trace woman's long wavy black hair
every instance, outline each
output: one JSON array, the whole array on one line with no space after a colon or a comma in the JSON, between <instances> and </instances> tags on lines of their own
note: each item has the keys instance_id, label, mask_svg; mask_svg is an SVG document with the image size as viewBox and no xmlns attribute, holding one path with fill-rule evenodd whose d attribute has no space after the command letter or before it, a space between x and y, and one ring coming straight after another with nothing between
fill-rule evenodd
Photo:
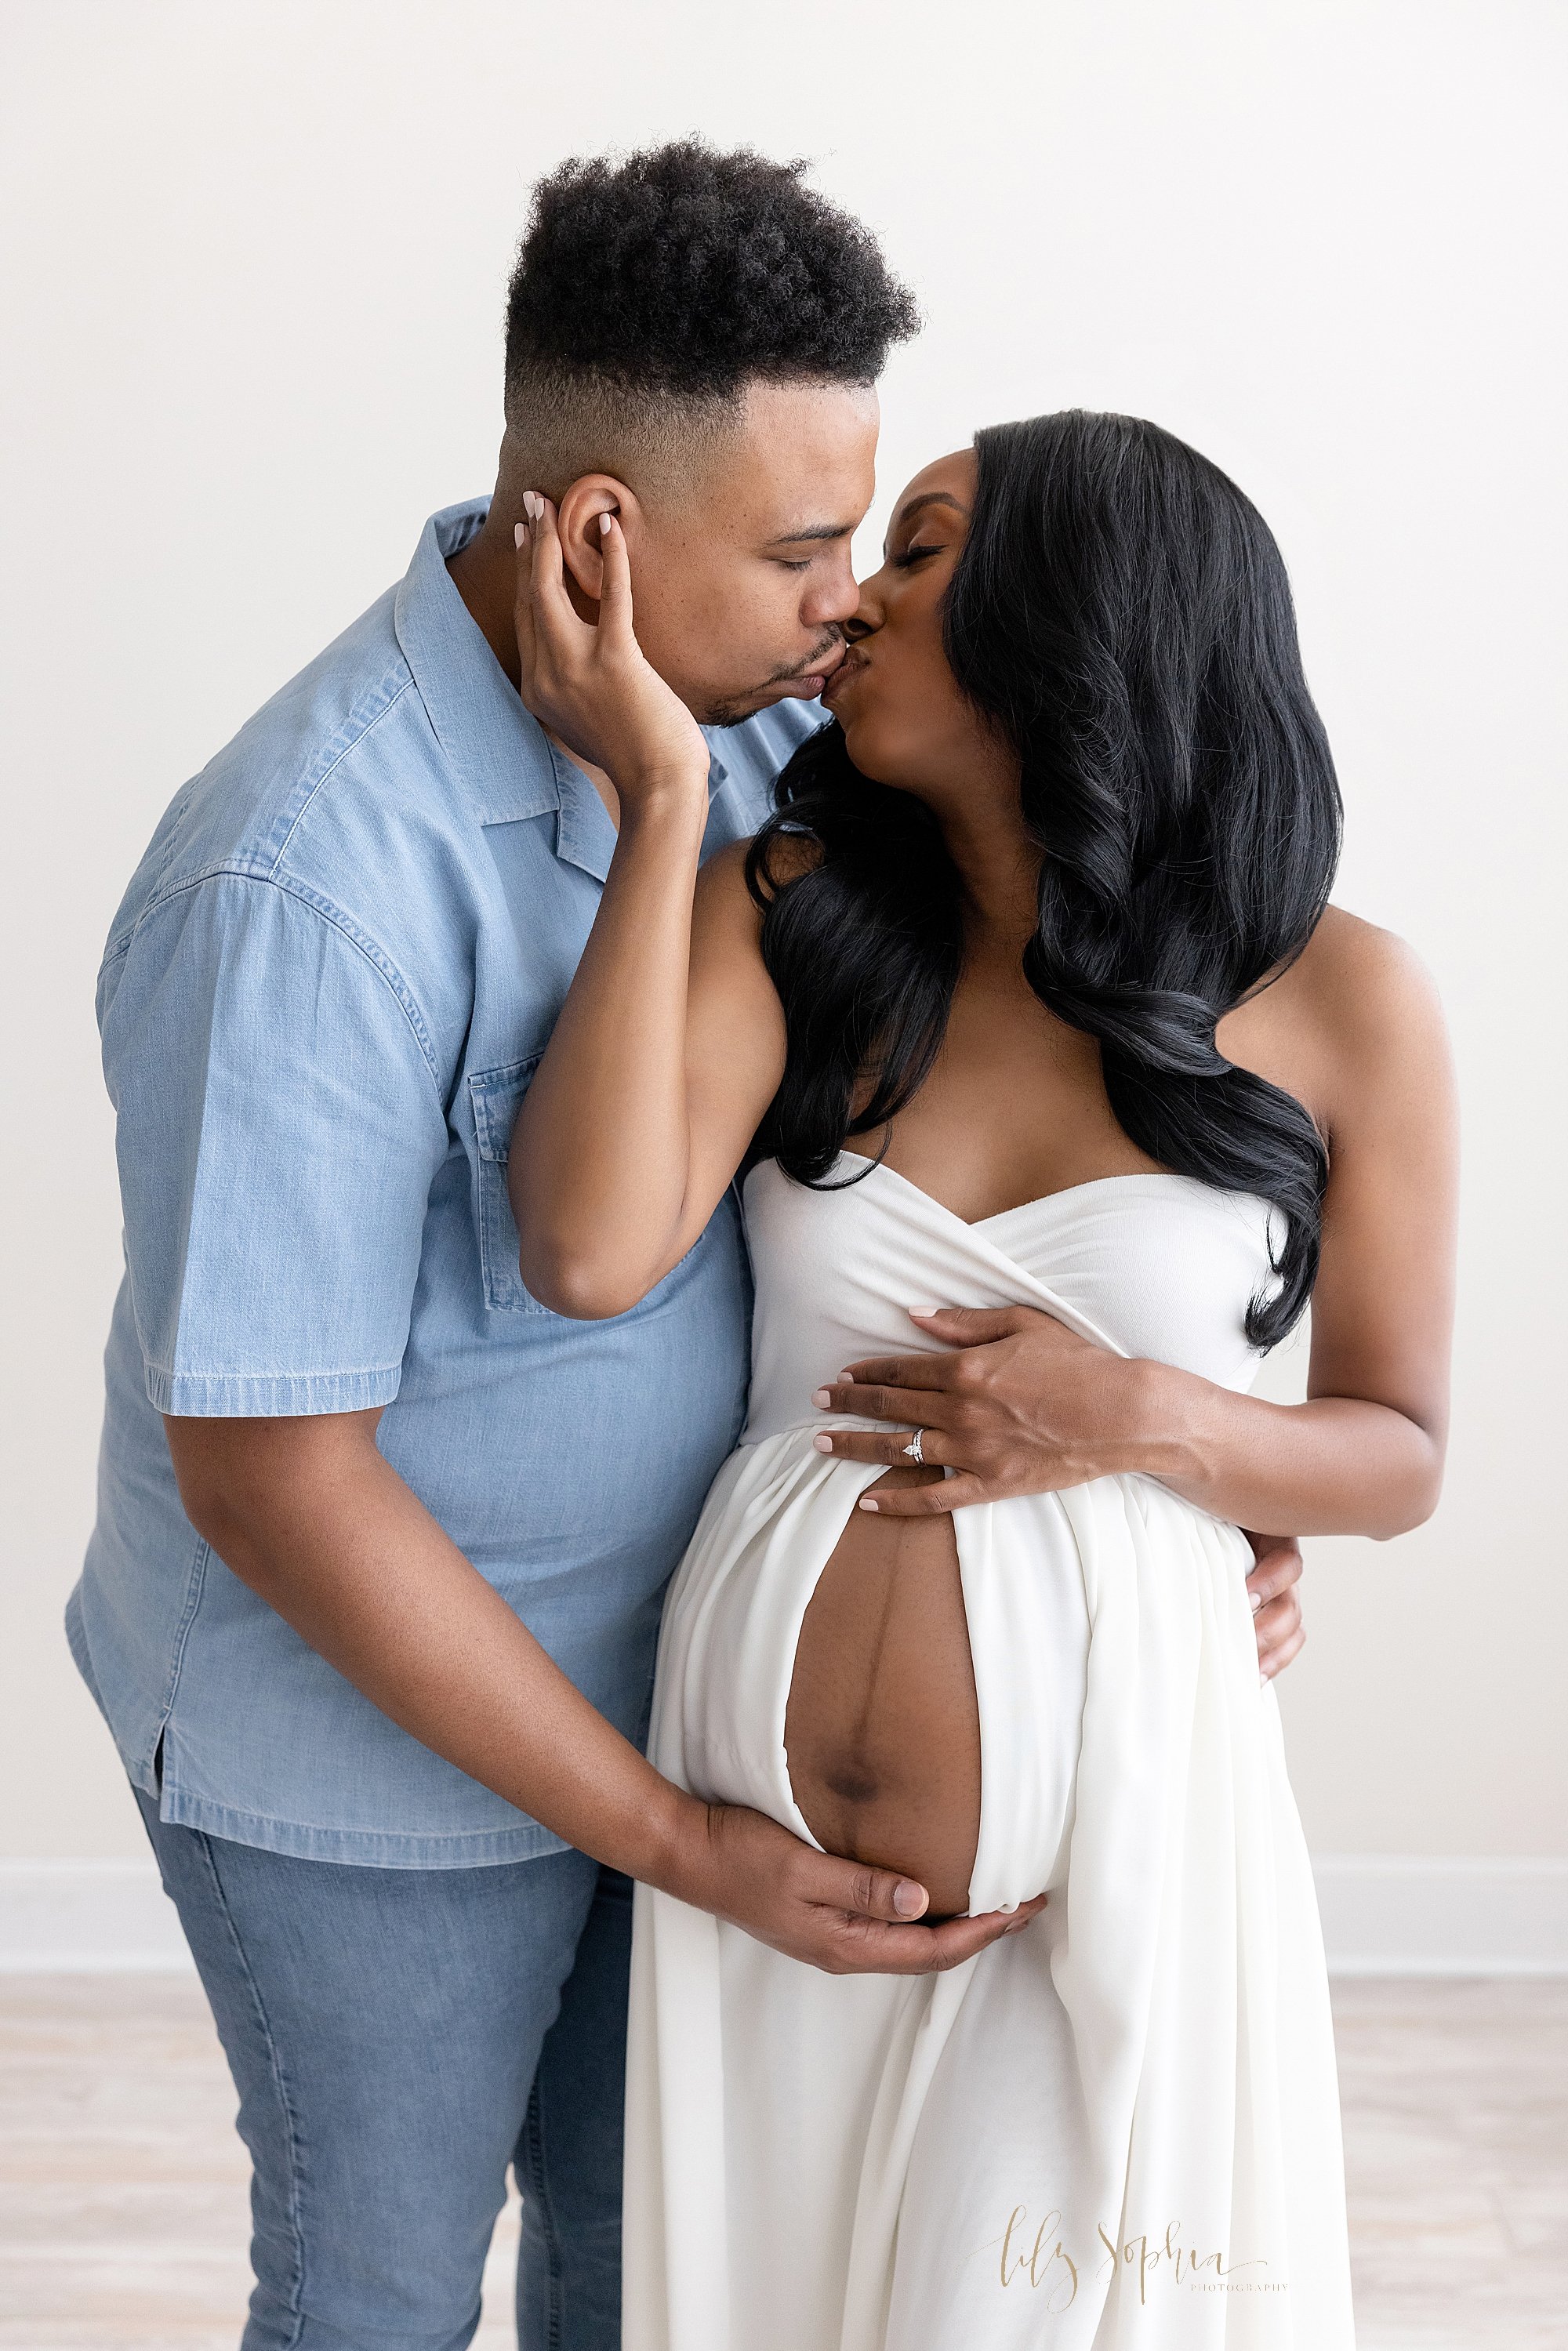
<instances>
[{"instance_id":1,"label":"woman's long wavy black hair","mask_svg":"<svg viewBox=\"0 0 1568 2351\"><path fill-rule=\"evenodd\" d=\"M1028 982L1049 1010L1098 1040L1109 1103L1126 1135L1162 1166L1207 1184L1270 1198L1284 1219L1273 1280L1249 1305L1246 1332L1254 1347L1271 1347L1295 1325L1317 1271L1327 1153L1311 1116L1294 1097L1223 1059L1214 1042L1218 1019L1302 950L1323 910L1338 861L1343 808L1326 737L1302 676L1291 591L1278 547L1258 511L1217 466L1142 419L1071 410L979 432L974 514L944 602L945 652L964 695L1019 756L1023 818L1040 852L1038 925L1022 955ZM754 1146L802 1183L821 1184L849 1137L882 1128L915 1095L940 1049L964 954L960 885L936 817L918 799L861 775L835 723L806 742L779 778L776 810L747 852L747 884L764 914L761 949L786 1010L789 1054L783 1081ZM815 861L779 860L780 837L806 832L821 846Z\"/></svg>"}]
</instances>

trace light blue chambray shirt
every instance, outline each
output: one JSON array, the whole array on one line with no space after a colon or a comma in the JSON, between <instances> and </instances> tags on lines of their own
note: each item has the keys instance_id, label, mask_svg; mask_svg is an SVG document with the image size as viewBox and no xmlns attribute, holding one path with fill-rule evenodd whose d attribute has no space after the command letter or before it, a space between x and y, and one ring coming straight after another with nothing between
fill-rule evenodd
<instances>
[{"instance_id":1,"label":"light blue chambray shirt","mask_svg":"<svg viewBox=\"0 0 1568 2351\"><path fill-rule=\"evenodd\" d=\"M444 568L485 517L483 498L431 518L405 578L267 704L170 806L112 926L98 991L104 1067L116 1113L126 1267L109 1340L97 1525L66 1615L69 1641L134 1782L151 1793L162 1734L162 1818L295 1855L409 1867L497 1863L564 1849L564 1841L417 1742L363 1698L214 1555L183 1514L160 1416L304 1415L383 1406L379 1448L582 1692L639 1747L646 1735L661 1601L714 1474L744 1423L749 1284L733 1193L689 1254L633 1311L606 1322L579 1323L542 1309L523 1288L505 1174L510 1126L587 939L615 837L593 785L549 744L507 680ZM789 701L714 737L706 852L757 829L774 774L822 713Z\"/></svg>"}]
</instances>

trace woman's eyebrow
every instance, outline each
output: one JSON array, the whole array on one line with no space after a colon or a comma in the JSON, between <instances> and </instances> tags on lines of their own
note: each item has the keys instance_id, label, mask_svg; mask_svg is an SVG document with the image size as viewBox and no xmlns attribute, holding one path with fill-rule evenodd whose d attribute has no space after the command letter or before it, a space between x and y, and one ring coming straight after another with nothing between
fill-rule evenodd
<instances>
[{"instance_id":1,"label":"woman's eyebrow","mask_svg":"<svg viewBox=\"0 0 1568 2351\"><path fill-rule=\"evenodd\" d=\"M919 495L908 500L895 514L889 533L890 539L893 531L929 506L936 504L945 505L962 516L967 515L967 510L957 498L944 491L933 490ZM884 555L888 542L884 539L883 549Z\"/></svg>"},{"instance_id":2,"label":"woman's eyebrow","mask_svg":"<svg viewBox=\"0 0 1568 2351\"><path fill-rule=\"evenodd\" d=\"M905 520L927 506L936 503L945 504L962 515L966 510L960 501L949 493L940 490L932 490L919 495L908 500L899 511L895 520Z\"/></svg>"}]
</instances>

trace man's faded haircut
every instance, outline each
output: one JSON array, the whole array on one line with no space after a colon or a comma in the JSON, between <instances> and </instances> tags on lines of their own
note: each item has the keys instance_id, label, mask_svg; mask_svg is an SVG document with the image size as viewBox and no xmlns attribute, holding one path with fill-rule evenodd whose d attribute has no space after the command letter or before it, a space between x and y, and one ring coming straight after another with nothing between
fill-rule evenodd
<instances>
[{"instance_id":1,"label":"man's faded haircut","mask_svg":"<svg viewBox=\"0 0 1568 2351\"><path fill-rule=\"evenodd\" d=\"M748 150L722 152L689 140L610 159L569 159L538 184L507 296L505 399L508 428L526 450L538 485L555 496L583 472L604 471L624 477L690 455L738 423L748 381L873 385L882 371L890 345L915 333L919 317L910 291L892 275L871 232L804 183L804 162L777 162Z\"/></svg>"}]
</instances>

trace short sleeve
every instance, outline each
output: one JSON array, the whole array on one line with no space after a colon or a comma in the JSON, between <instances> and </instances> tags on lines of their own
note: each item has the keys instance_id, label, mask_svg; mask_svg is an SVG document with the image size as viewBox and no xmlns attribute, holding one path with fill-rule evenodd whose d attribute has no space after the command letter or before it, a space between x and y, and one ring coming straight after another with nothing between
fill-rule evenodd
<instances>
[{"instance_id":1,"label":"short sleeve","mask_svg":"<svg viewBox=\"0 0 1568 2351\"><path fill-rule=\"evenodd\" d=\"M429 1188L447 1146L446 1122L417 1006L386 960L329 912L265 878L212 875L154 908L133 936L102 1013L105 1073L115 1109L127 1264L149 1397L162 1412L203 1416L287 1416L358 1410L387 1403L397 1392L418 1270Z\"/></svg>"}]
</instances>

